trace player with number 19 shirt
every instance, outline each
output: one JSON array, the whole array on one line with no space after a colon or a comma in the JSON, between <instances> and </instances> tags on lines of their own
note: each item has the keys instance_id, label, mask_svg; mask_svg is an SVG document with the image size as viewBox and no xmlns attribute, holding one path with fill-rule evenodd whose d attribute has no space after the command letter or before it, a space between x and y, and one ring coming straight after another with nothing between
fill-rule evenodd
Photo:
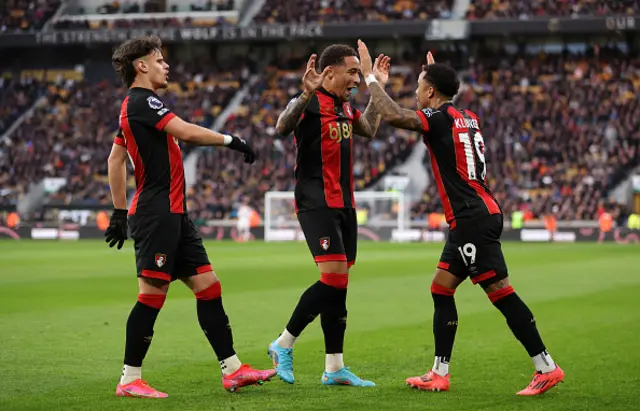
<instances>
[{"instance_id":1,"label":"player with number 19 shirt","mask_svg":"<svg viewBox=\"0 0 640 411\"><path fill-rule=\"evenodd\" d=\"M433 368L423 376L408 378L405 382L412 387L430 391L447 391L450 385L449 365L458 324L458 317L454 297L455 290L467 277L484 289L493 305L501 311L514 335L522 344L532 359L536 370L532 382L518 395L540 395L564 380L564 373L551 358L538 332L533 315L509 283L508 273L500 242L503 226L502 212L486 183L486 169L485 147L480 121L473 112L456 107L451 101L459 89L460 84L456 72L448 66L435 63L430 52L427 56L427 62L419 76L416 94L419 110L402 109L388 96L376 79L377 68L373 68L366 44L359 42L359 52L361 59L361 70L372 96L373 103L386 122L396 127L420 132L429 150L434 177L444 208L449 231L446 243L435 273L431 288L434 305L433 331L435 342L435 356Z\"/></svg>"},{"instance_id":2,"label":"player with number 19 shirt","mask_svg":"<svg viewBox=\"0 0 640 411\"><path fill-rule=\"evenodd\" d=\"M486 279L496 280L506 278L508 272L499 241L502 230L503 218L501 210L486 183L486 163L484 153L484 142L481 132L478 118L473 112L455 107L451 102L443 103L437 110L427 108L416 112L420 120L424 140L429 149L433 174L445 212L445 217L450 229L449 237L437 267L447 270L463 279L469 276L474 284Z\"/></svg>"}]
</instances>

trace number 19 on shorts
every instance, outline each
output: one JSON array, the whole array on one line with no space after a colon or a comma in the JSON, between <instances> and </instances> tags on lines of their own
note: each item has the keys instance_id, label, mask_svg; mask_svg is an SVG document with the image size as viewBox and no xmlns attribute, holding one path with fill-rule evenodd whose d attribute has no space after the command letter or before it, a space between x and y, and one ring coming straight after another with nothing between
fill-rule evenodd
<instances>
[{"instance_id":1,"label":"number 19 on shorts","mask_svg":"<svg viewBox=\"0 0 640 411\"><path fill-rule=\"evenodd\" d=\"M459 251L465 266L469 267L470 265L475 264L476 258L476 252L477 250L475 245L471 243L467 243L462 246L458 247L458 251Z\"/></svg>"}]
</instances>

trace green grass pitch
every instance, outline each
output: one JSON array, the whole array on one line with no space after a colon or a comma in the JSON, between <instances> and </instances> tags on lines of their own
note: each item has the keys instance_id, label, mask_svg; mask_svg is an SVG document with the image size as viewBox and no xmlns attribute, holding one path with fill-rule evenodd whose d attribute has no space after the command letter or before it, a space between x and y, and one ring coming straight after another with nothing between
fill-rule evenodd
<instances>
[{"instance_id":1,"label":"green grass pitch","mask_svg":"<svg viewBox=\"0 0 640 411\"><path fill-rule=\"evenodd\" d=\"M433 343L431 332L432 305L429 287L442 244L390 244L361 242L358 263L353 269L349 285L349 319L346 342L345 362L359 375L377 382L376 388L326 387L319 384L324 363L323 342L319 322L313 323L300 338L294 352L296 384L292 386L275 379L261 387L248 387L233 395L222 390L219 367L206 340L198 326L193 295L182 283L174 283L155 327L154 341L145 363L143 376L154 386L169 393L168 400L116 398L113 392L122 367L125 322L137 295L132 242L119 252L98 241L67 242L1 241L0 246L0 410L413 410L637 410L640 403L640 253L639 245L589 244L504 244L504 249L515 289L530 306L549 351L566 372L566 382L541 397L521 398L514 393L528 384L533 371L531 361L480 288L465 282L456 294L460 321L451 367L453 387L447 394L413 391L404 385L404 378L424 373L432 365ZM234 330L236 350L243 361L258 367L270 367L266 346L282 330L302 291L319 277L304 243L210 243L205 244L223 285L223 300Z\"/></svg>"}]
</instances>

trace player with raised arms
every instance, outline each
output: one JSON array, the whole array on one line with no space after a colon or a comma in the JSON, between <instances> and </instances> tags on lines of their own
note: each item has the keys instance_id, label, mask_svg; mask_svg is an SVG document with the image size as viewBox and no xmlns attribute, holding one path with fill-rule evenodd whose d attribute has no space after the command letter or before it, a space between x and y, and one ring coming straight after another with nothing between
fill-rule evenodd
<instances>
[{"instance_id":1,"label":"player with raised arms","mask_svg":"<svg viewBox=\"0 0 640 411\"><path fill-rule=\"evenodd\" d=\"M171 282L180 278L195 294L198 321L221 365L223 387L230 391L248 385L259 384L275 375L275 370L261 371L241 363L234 350L232 332L221 300L221 285L210 263L200 235L187 214L184 169L178 140L197 145L224 146L243 153L245 163L253 163L256 158L250 146L238 137L222 134L184 121L173 113L155 92L168 86L169 66L163 58L161 40L154 36L131 39L120 45L113 54L112 61L115 71L129 89L121 107L119 120L120 128L113 145L108 161L108 176L114 208L106 234L106 242L120 249L127 238L127 226L130 226L135 250L139 295L127 321L123 372L116 389L116 396L164 398L168 395L153 388L142 378L141 367L151 343L155 321L164 303ZM128 211L126 195L126 157L132 161L137 189Z\"/></svg>"},{"instance_id":2,"label":"player with raised arms","mask_svg":"<svg viewBox=\"0 0 640 411\"><path fill-rule=\"evenodd\" d=\"M429 150L433 172L449 228L447 240L433 279L431 290L434 306L433 329L435 344L435 360L432 369L426 375L406 379L406 383L413 387L430 391L448 391L450 386L449 364L459 321L454 296L456 288L468 277L482 287L495 307L503 314L510 329L532 358L536 370L532 382L518 395L539 395L563 381L564 373L549 354L539 334L533 314L510 285L507 268L501 248L500 238L503 228L503 213L486 183L485 145L480 126L480 120L473 112L456 107L452 102L459 89L460 84L456 72L448 66L435 63L431 52L427 56L427 64L420 73L416 92L419 110L403 109L390 98L379 81L378 67L373 64L366 45L360 40L358 46L361 63L361 70L372 97L372 103L385 121L394 127L421 132Z\"/></svg>"},{"instance_id":3,"label":"player with raised arms","mask_svg":"<svg viewBox=\"0 0 640 411\"><path fill-rule=\"evenodd\" d=\"M312 255L320 273L320 278L303 293L288 323L280 336L269 345L268 350L279 377L285 382L294 383L292 346L305 328L319 315L325 343L325 368L321 381L326 385L375 386L373 382L360 379L344 365L343 350L347 316L347 289L350 267L355 263L357 248L357 221L355 209L353 163L353 133L370 138L376 134L381 118L370 103L362 114L348 102L360 83L360 63L356 52L351 46L336 44L326 48L318 59L320 74L316 70L316 54L310 56L302 81L303 91L294 97L279 117L276 128L280 136L288 136L293 130L297 154L295 170L295 201L297 216ZM385 85L389 75L387 60L380 60L377 81Z\"/></svg>"}]
</instances>

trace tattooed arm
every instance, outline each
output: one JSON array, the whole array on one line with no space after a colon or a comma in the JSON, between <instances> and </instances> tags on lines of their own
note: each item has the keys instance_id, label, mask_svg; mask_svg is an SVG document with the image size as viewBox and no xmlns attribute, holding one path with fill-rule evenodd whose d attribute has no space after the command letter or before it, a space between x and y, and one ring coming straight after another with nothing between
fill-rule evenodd
<instances>
[{"instance_id":1,"label":"tattooed arm","mask_svg":"<svg viewBox=\"0 0 640 411\"><path fill-rule=\"evenodd\" d=\"M365 110L360 116L357 121L354 122L354 133L364 137L373 138L375 135L380 124L381 119L380 115L374 106L371 99Z\"/></svg>"},{"instance_id":2,"label":"tattooed arm","mask_svg":"<svg viewBox=\"0 0 640 411\"><path fill-rule=\"evenodd\" d=\"M305 91L299 96L291 101L280 115L276 125L276 130L279 135L283 136L287 136L294 130L301 120L301 117L308 104L311 99L312 93Z\"/></svg>"},{"instance_id":3,"label":"tattooed arm","mask_svg":"<svg viewBox=\"0 0 640 411\"><path fill-rule=\"evenodd\" d=\"M423 123L416 111L402 108L391 99L379 83L374 82L369 85L369 89L371 96L371 102L384 121L395 127L415 131L423 131Z\"/></svg>"}]
</instances>

